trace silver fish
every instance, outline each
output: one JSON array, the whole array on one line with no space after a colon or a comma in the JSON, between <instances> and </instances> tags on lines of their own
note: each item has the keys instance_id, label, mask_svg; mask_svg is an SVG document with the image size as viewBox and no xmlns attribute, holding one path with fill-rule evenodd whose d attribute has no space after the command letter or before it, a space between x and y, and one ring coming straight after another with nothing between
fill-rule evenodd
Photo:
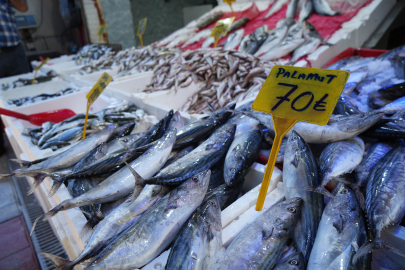
<instances>
[{"instance_id":1,"label":"silver fish","mask_svg":"<svg viewBox=\"0 0 405 270\"><path fill-rule=\"evenodd\" d=\"M211 196L203 203L198 207L179 233L171 248L171 251L167 260L166 269L185 269L202 270L209 269L212 258L222 247L222 235L221 213L220 204L216 196Z\"/></svg>"},{"instance_id":2,"label":"silver fish","mask_svg":"<svg viewBox=\"0 0 405 270\"><path fill-rule=\"evenodd\" d=\"M326 67L326 69L332 69L337 70L346 65L346 64L361 58L361 56L350 56L352 57L345 58L338 61Z\"/></svg>"},{"instance_id":3,"label":"silver fish","mask_svg":"<svg viewBox=\"0 0 405 270\"><path fill-rule=\"evenodd\" d=\"M299 39L286 40L272 48L266 53L259 57L263 60L276 60L287 55L291 52L293 51L305 42L305 39L301 38L297 38Z\"/></svg>"},{"instance_id":4,"label":"silver fish","mask_svg":"<svg viewBox=\"0 0 405 270\"><path fill-rule=\"evenodd\" d=\"M197 23L196 27L200 29L204 28L215 22L220 18L223 16L223 12L218 12L213 14L212 14L199 20Z\"/></svg>"},{"instance_id":5,"label":"silver fish","mask_svg":"<svg viewBox=\"0 0 405 270\"><path fill-rule=\"evenodd\" d=\"M273 270L304 270L306 269L305 265L305 261L303 256L301 252L296 252L288 256L278 263Z\"/></svg>"},{"instance_id":6,"label":"silver fish","mask_svg":"<svg viewBox=\"0 0 405 270\"><path fill-rule=\"evenodd\" d=\"M64 131L54 136L47 140L47 143L49 143L57 141L67 141L71 139L82 132L83 131L83 127L79 126L72 128Z\"/></svg>"},{"instance_id":7,"label":"silver fish","mask_svg":"<svg viewBox=\"0 0 405 270\"><path fill-rule=\"evenodd\" d=\"M367 264L366 259L358 265L352 263L352 258L355 252L356 247L366 242L366 235L365 224L362 216L360 207L355 196L354 192L343 184L338 184L334 189L333 193L334 197L329 200L324 210L315 241L307 267L307 269L315 270L334 269L371 269L369 268L364 268L363 264Z\"/></svg>"},{"instance_id":8,"label":"silver fish","mask_svg":"<svg viewBox=\"0 0 405 270\"><path fill-rule=\"evenodd\" d=\"M308 192L298 188L310 186L317 187L321 182L318 176L318 168L317 163L309 147L299 134L293 131L288 139L284 154L283 171L283 176L285 195L286 199L290 199L296 197L300 197L304 202L300 217L297 222L293 236L298 249L303 255L307 263L315 240L318 227L323 211L323 195L316 193Z\"/></svg>"},{"instance_id":9,"label":"silver fish","mask_svg":"<svg viewBox=\"0 0 405 270\"><path fill-rule=\"evenodd\" d=\"M263 25L261 26L256 28L254 32L254 35L258 44L258 47L260 47L266 40L268 36L268 27L267 25ZM255 54L253 53L249 52L252 54Z\"/></svg>"},{"instance_id":10,"label":"silver fish","mask_svg":"<svg viewBox=\"0 0 405 270\"><path fill-rule=\"evenodd\" d=\"M402 253L381 239L381 231L388 227L399 223L403 218L405 214L405 196L403 195L405 191L405 148L402 146L398 146L385 155L375 166L367 178L366 195L366 212L368 219L368 225L371 232L372 240L363 245L357 252L353 259L355 263L360 258L366 255L375 249L387 249L403 256Z\"/></svg>"},{"instance_id":11,"label":"silver fish","mask_svg":"<svg viewBox=\"0 0 405 270\"><path fill-rule=\"evenodd\" d=\"M291 0L288 5L286 13L286 18L291 18L292 20L295 16L298 4L298 0Z\"/></svg>"},{"instance_id":12,"label":"silver fish","mask_svg":"<svg viewBox=\"0 0 405 270\"><path fill-rule=\"evenodd\" d=\"M320 40L321 42L321 44L330 46L333 45L325 41L320 35L316 29L312 24L307 21L303 21L302 23L303 29L304 29L303 34L306 39L312 38L316 38Z\"/></svg>"},{"instance_id":13,"label":"silver fish","mask_svg":"<svg viewBox=\"0 0 405 270\"><path fill-rule=\"evenodd\" d=\"M203 30L194 35L194 36L186 41L181 47L185 47L189 45L193 44L202 40L203 39L208 38L212 32L212 29L207 29Z\"/></svg>"},{"instance_id":14,"label":"silver fish","mask_svg":"<svg viewBox=\"0 0 405 270\"><path fill-rule=\"evenodd\" d=\"M302 198L295 198L278 203L263 213L252 223L245 228L231 243L226 250L222 260L213 265L212 269L273 269L283 251L285 246L293 231L294 226L300 215L303 202Z\"/></svg>"},{"instance_id":15,"label":"silver fish","mask_svg":"<svg viewBox=\"0 0 405 270\"><path fill-rule=\"evenodd\" d=\"M353 72L359 69L360 68L367 67L367 65L375 60L375 57L364 57L350 62L340 68L342 70L346 70L352 72Z\"/></svg>"},{"instance_id":16,"label":"silver fish","mask_svg":"<svg viewBox=\"0 0 405 270\"><path fill-rule=\"evenodd\" d=\"M254 55L259 57L277 45L283 40L286 35L288 30L288 26L282 26L282 27L274 29L268 36L264 43L262 45L259 49Z\"/></svg>"},{"instance_id":17,"label":"silver fish","mask_svg":"<svg viewBox=\"0 0 405 270\"><path fill-rule=\"evenodd\" d=\"M211 46L213 43L214 45L215 40L214 37L208 37L203 43L201 48L207 48Z\"/></svg>"},{"instance_id":18,"label":"silver fish","mask_svg":"<svg viewBox=\"0 0 405 270\"><path fill-rule=\"evenodd\" d=\"M243 26L248 22L249 22L250 19L246 17L244 18L242 18L233 22L228 32L231 32L238 29Z\"/></svg>"},{"instance_id":19,"label":"silver fish","mask_svg":"<svg viewBox=\"0 0 405 270\"><path fill-rule=\"evenodd\" d=\"M318 47L320 43L320 40L318 39L313 38L306 40L303 44L296 49L294 50L292 59L291 59L289 63L292 64L294 64L299 59L315 51Z\"/></svg>"},{"instance_id":20,"label":"silver fish","mask_svg":"<svg viewBox=\"0 0 405 270\"><path fill-rule=\"evenodd\" d=\"M355 177L357 185L361 187L365 186L367 184L366 181L369 174L378 162L380 160L390 151L393 147L385 143L375 143L368 149L361 162L356 168L355 171Z\"/></svg>"},{"instance_id":21,"label":"silver fish","mask_svg":"<svg viewBox=\"0 0 405 270\"><path fill-rule=\"evenodd\" d=\"M244 29L240 29L234 32L229 35L225 44L224 49L229 50L235 49L240 43L243 37L244 33Z\"/></svg>"},{"instance_id":22,"label":"silver fish","mask_svg":"<svg viewBox=\"0 0 405 270\"><path fill-rule=\"evenodd\" d=\"M254 34L250 34L244 37L243 38L239 46L238 51L241 52L252 54L253 54L258 50L259 46Z\"/></svg>"},{"instance_id":23,"label":"silver fish","mask_svg":"<svg viewBox=\"0 0 405 270\"><path fill-rule=\"evenodd\" d=\"M210 170L199 173L186 181L153 206L148 212L144 214L140 220L126 230L124 234L113 242L96 256L86 269L100 269L104 268L111 269L128 269L139 268L150 262L170 245L183 225L192 213L201 203L205 195L208 185L210 177Z\"/></svg>"},{"instance_id":24,"label":"silver fish","mask_svg":"<svg viewBox=\"0 0 405 270\"><path fill-rule=\"evenodd\" d=\"M277 12L286 4L287 4L288 0L276 0L272 5L268 12L263 18L263 20L266 19L272 15Z\"/></svg>"},{"instance_id":25,"label":"silver fish","mask_svg":"<svg viewBox=\"0 0 405 270\"><path fill-rule=\"evenodd\" d=\"M320 15L327 16L333 16L340 15L341 12L339 11L333 11L329 5L326 0L313 0L313 3L315 11Z\"/></svg>"},{"instance_id":26,"label":"silver fish","mask_svg":"<svg viewBox=\"0 0 405 270\"><path fill-rule=\"evenodd\" d=\"M313 9L313 5L312 0L304 0L302 4L301 9L299 16L299 22L302 22L308 19L312 13Z\"/></svg>"},{"instance_id":27,"label":"silver fish","mask_svg":"<svg viewBox=\"0 0 405 270\"><path fill-rule=\"evenodd\" d=\"M395 100L379 109L380 112L383 112L387 114L393 114L397 112L405 109L405 97L402 97Z\"/></svg>"},{"instance_id":28,"label":"silver fish","mask_svg":"<svg viewBox=\"0 0 405 270\"><path fill-rule=\"evenodd\" d=\"M287 26L289 28L295 24L296 24L296 21L293 19L289 18L285 18L280 20L279 20L276 25L276 28L280 28L284 26Z\"/></svg>"}]
</instances>

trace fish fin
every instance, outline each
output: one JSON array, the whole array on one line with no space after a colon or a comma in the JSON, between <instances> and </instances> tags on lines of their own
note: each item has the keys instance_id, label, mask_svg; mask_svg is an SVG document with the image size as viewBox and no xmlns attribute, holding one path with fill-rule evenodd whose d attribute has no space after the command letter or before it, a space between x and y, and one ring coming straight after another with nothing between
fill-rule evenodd
<instances>
[{"instance_id":1,"label":"fish fin","mask_svg":"<svg viewBox=\"0 0 405 270\"><path fill-rule=\"evenodd\" d=\"M53 197L51 196L55 195L56 192L62 184L63 182L63 180L61 181L54 180L51 189L48 194L48 197Z\"/></svg>"},{"instance_id":2,"label":"fish fin","mask_svg":"<svg viewBox=\"0 0 405 270\"><path fill-rule=\"evenodd\" d=\"M12 174L0 174L0 179L2 179L6 177L13 176L15 176L15 173L10 173Z\"/></svg>"},{"instance_id":3,"label":"fish fin","mask_svg":"<svg viewBox=\"0 0 405 270\"><path fill-rule=\"evenodd\" d=\"M69 265L72 262L67 259L65 259L55 255L47 253L40 253L45 259L50 260L55 267L59 270L64 270L73 269L73 267Z\"/></svg>"},{"instance_id":4,"label":"fish fin","mask_svg":"<svg viewBox=\"0 0 405 270\"><path fill-rule=\"evenodd\" d=\"M262 231L262 239L264 240L270 238L273 233L274 229L275 228L271 226L270 229L268 226L264 225Z\"/></svg>"},{"instance_id":5,"label":"fish fin","mask_svg":"<svg viewBox=\"0 0 405 270\"><path fill-rule=\"evenodd\" d=\"M126 162L124 162L128 168L129 168L135 179L135 185L134 189L130 195L129 194L127 202L131 203L135 201L142 191L145 185L145 181L130 165Z\"/></svg>"},{"instance_id":6,"label":"fish fin","mask_svg":"<svg viewBox=\"0 0 405 270\"><path fill-rule=\"evenodd\" d=\"M38 217L33 224L30 234L30 236L33 232L36 226L36 225L41 218L48 219L54 216L60 211L64 210L64 208L65 204L70 200L65 200L53 208L51 209L46 213Z\"/></svg>"},{"instance_id":7,"label":"fish fin","mask_svg":"<svg viewBox=\"0 0 405 270\"><path fill-rule=\"evenodd\" d=\"M316 192L328 197L333 198L334 196L323 186L316 187L312 186L308 186L304 187L293 187L291 188L301 189L307 191Z\"/></svg>"},{"instance_id":8,"label":"fish fin","mask_svg":"<svg viewBox=\"0 0 405 270\"><path fill-rule=\"evenodd\" d=\"M333 178L333 179L344 184L348 186L354 191L357 198L359 202L362 209L365 210L365 200L364 195L360 189L360 187L356 184L340 177Z\"/></svg>"},{"instance_id":9,"label":"fish fin","mask_svg":"<svg viewBox=\"0 0 405 270\"><path fill-rule=\"evenodd\" d=\"M27 195L28 195L32 194L35 190L43 181L46 177L46 174L42 173L40 173L38 174L34 176L33 175L34 180L33 184L31 188L27 193Z\"/></svg>"},{"instance_id":10,"label":"fish fin","mask_svg":"<svg viewBox=\"0 0 405 270\"><path fill-rule=\"evenodd\" d=\"M371 252L372 250L379 249L385 249L393 252L405 258L405 254L403 252L392 246L383 240L379 238L375 238L377 239L371 240L366 243L358 250L353 258L353 261L354 265L357 261L357 260Z\"/></svg>"},{"instance_id":11,"label":"fish fin","mask_svg":"<svg viewBox=\"0 0 405 270\"><path fill-rule=\"evenodd\" d=\"M335 218L333 222L333 226L334 226L340 235L343 230L343 219L341 215L339 215L339 216Z\"/></svg>"},{"instance_id":12,"label":"fish fin","mask_svg":"<svg viewBox=\"0 0 405 270\"><path fill-rule=\"evenodd\" d=\"M31 166L32 165L31 161L22 160L18 159L10 159L10 161L17 163L21 165L21 168L27 168Z\"/></svg>"},{"instance_id":13,"label":"fish fin","mask_svg":"<svg viewBox=\"0 0 405 270\"><path fill-rule=\"evenodd\" d=\"M79 237L82 239L87 238L86 236L90 234L91 235L93 231L94 224L94 220L93 219L89 219L91 220L88 220L86 224L84 226L80 232Z\"/></svg>"}]
</instances>

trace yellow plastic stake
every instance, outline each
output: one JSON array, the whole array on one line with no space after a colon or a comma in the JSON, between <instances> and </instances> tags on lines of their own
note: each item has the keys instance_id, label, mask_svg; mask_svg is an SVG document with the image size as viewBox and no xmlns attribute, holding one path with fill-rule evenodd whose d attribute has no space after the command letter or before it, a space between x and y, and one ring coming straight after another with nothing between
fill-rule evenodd
<instances>
[{"instance_id":1,"label":"yellow plastic stake","mask_svg":"<svg viewBox=\"0 0 405 270\"><path fill-rule=\"evenodd\" d=\"M277 156L280 147L281 141L284 136L298 121L302 121L320 125L326 125L351 73L347 71L294 67L276 65L272 69L251 108L254 110L264 112L272 115L272 119L275 132L275 137L260 190L256 206L257 212L262 210Z\"/></svg>"},{"instance_id":2,"label":"yellow plastic stake","mask_svg":"<svg viewBox=\"0 0 405 270\"><path fill-rule=\"evenodd\" d=\"M214 48L217 47L219 41L221 37L226 36L232 24L235 19L235 17L230 17L232 18L229 18L217 21L217 22L210 36L210 37L214 37L215 41L214 46Z\"/></svg>"},{"instance_id":3,"label":"yellow plastic stake","mask_svg":"<svg viewBox=\"0 0 405 270\"><path fill-rule=\"evenodd\" d=\"M101 44L101 39L102 35L106 29L106 28L108 24L102 24L102 26L101 24L97 34L99 38L99 47Z\"/></svg>"},{"instance_id":4,"label":"yellow plastic stake","mask_svg":"<svg viewBox=\"0 0 405 270\"><path fill-rule=\"evenodd\" d=\"M47 58L43 60L41 64L35 68L34 76L32 81L31 84L34 84L36 78L37 72L38 70L42 68L43 65L47 63L50 58L48 56Z\"/></svg>"},{"instance_id":5,"label":"yellow plastic stake","mask_svg":"<svg viewBox=\"0 0 405 270\"><path fill-rule=\"evenodd\" d=\"M143 47L143 41L142 37L146 29L147 18L144 18L140 20L138 26L137 36L139 37L141 46Z\"/></svg>"},{"instance_id":6,"label":"yellow plastic stake","mask_svg":"<svg viewBox=\"0 0 405 270\"><path fill-rule=\"evenodd\" d=\"M88 114L90 106L92 105L99 96L105 89L112 80L113 79L108 73L104 72L96 83L86 96L87 100L87 107L86 111L85 122L82 139L84 140L86 135L87 122L88 118Z\"/></svg>"},{"instance_id":7,"label":"yellow plastic stake","mask_svg":"<svg viewBox=\"0 0 405 270\"><path fill-rule=\"evenodd\" d=\"M233 15L235 18L235 14L232 7L232 3L237 1L235 0L224 0L224 2L226 2L230 7L232 13L232 17Z\"/></svg>"}]
</instances>

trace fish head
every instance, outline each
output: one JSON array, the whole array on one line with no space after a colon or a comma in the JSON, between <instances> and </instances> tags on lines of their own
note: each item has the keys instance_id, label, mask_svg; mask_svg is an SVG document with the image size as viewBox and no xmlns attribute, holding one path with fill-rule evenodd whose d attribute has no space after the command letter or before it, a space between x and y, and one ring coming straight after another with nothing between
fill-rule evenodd
<instances>
[{"instance_id":1,"label":"fish head","mask_svg":"<svg viewBox=\"0 0 405 270\"><path fill-rule=\"evenodd\" d=\"M341 217L345 215L349 215L353 212L359 212L359 204L355 193L346 185L342 183L338 183L333 190L333 195L334 197L329 200L327 207L329 209L325 210L331 215L334 216ZM338 230L342 230L344 225L344 219L343 222L333 222L337 225L334 224L335 227L339 226Z\"/></svg>"},{"instance_id":2,"label":"fish head","mask_svg":"<svg viewBox=\"0 0 405 270\"><path fill-rule=\"evenodd\" d=\"M280 263L277 264L277 268L275 269L292 270L298 270L305 269L305 262L303 254L300 252L296 252L292 254L283 259Z\"/></svg>"},{"instance_id":3,"label":"fish head","mask_svg":"<svg viewBox=\"0 0 405 270\"><path fill-rule=\"evenodd\" d=\"M173 117L174 113L173 109L172 111L171 109L162 120L163 120L163 131L167 129L169 126Z\"/></svg>"},{"instance_id":4,"label":"fish head","mask_svg":"<svg viewBox=\"0 0 405 270\"><path fill-rule=\"evenodd\" d=\"M173 116L170 122L169 127L169 128L172 127L178 129L184 126L183 120L181 116L179 111L176 111Z\"/></svg>"},{"instance_id":5,"label":"fish head","mask_svg":"<svg viewBox=\"0 0 405 270\"><path fill-rule=\"evenodd\" d=\"M357 135L366 130L373 125L379 121L384 115L385 114L377 111L373 111L373 112L364 113L345 116L340 117L338 121L333 124L336 124L339 131L347 133L353 133L354 135L353 136Z\"/></svg>"},{"instance_id":6,"label":"fish head","mask_svg":"<svg viewBox=\"0 0 405 270\"><path fill-rule=\"evenodd\" d=\"M263 240L268 239L273 239L278 238L280 239L289 238L294 228L296 222L301 215L301 209L303 205L303 199L296 197L279 203L273 206L263 214L264 221L263 228Z\"/></svg>"},{"instance_id":7,"label":"fish head","mask_svg":"<svg viewBox=\"0 0 405 270\"><path fill-rule=\"evenodd\" d=\"M216 120L220 123L224 123L231 115L233 113L228 111L230 110L234 110L236 105L236 103L233 103L229 105L214 112L212 114L210 117L210 118L214 118Z\"/></svg>"},{"instance_id":8,"label":"fish head","mask_svg":"<svg viewBox=\"0 0 405 270\"><path fill-rule=\"evenodd\" d=\"M114 131L113 137L117 138L120 137L126 136L130 134L134 128L136 124L135 122L131 122L129 123L124 125L120 127L116 127L118 128Z\"/></svg>"},{"instance_id":9,"label":"fish head","mask_svg":"<svg viewBox=\"0 0 405 270\"><path fill-rule=\"evenodd\" d=\"M180 199L186 204L197 204L199 205L204 197L208 188L211 172L210 170L204 170L187 180L181 185L180 194L183 199Z\"/></svg>"},{"instance_id":10,"label":"fish head","mask_svg":"<svg viewBox=\"0 0 405 270\"><path fill-rule=\"evenodd\" d=\"M221 210L219 201L217 196L213 195L207 199L201 206L201 212L200 214L206 224L212 229L218 232L222 231L221 214Z\"/></svg>"},{"instance_id":11,"label":"fish head","mask_svg":"<svg viewBox=\"0 0 405 270\"><path fill-rule=\"evenodd\" d=\"M300 161L301 160L306 160L308 156L308 151L310 151L310 149L305 141L297 132L293 130L290 135L288 139L286 147L284 153L284 158L288 160L292 164L297 168Z\"/></svg>"}]
</instances>

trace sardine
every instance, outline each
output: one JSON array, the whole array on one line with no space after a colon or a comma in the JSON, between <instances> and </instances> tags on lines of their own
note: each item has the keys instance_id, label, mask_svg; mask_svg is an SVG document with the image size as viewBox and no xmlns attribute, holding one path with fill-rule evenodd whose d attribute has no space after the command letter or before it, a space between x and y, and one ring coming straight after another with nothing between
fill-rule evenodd
<instances>
[{"instance_id":1,"label":"sardine","mask_svg":"<svg viewBox=\"0 0 405 270\"><path fill-rule=\"evenodd\" d=\"M368 176L371 171L375 166L393 147L385 143L375 143L368 149L361 162L356 168L355 171L355 177L357 185L361 187L365 186L367 184L366 181Z\"/></svg>"},{"instance_id":2,"label":"sardine","mask_svg":"<svg viewBox=\"0 0 405 270\"><path fill-rule=\"evenodd\" d=\"M273 269L284 249L286 243L292 234L295 224L301 213L303 202L302 198L295 198L278 203L263 213L252 223L245 228L231 243L226 250L222 260L213 265L212 269Z\"/></svg>"},{"instance_id":3,"label":"sardine","mask_svg":"<svg viewBox=\"0 0 405 270\"><path fill-rule=\"evenodd\" d=\"M353 191L343 184L339 184L334 188L333 197L328 202L323 213L315 241L308 264L307 269L315 270L334 269L369 269L361 265L368 264L366 260L359 263L359 265L352 263L352 258L356 250L356 247L361 245L366 242L366 235L365 224L362 216L360 207L357 201L356 196Z\"/></svg>"},{"instance_id":4,"label":"sardine","mask_svg":"<svg viewBox=\"0 0 405 270\"><path fill-rule=\"evenodd\" d=\"M308 186L317 187L321 182L318 176L318 168L317 163L309 147L299 134L293 131L288 139L284 153L283 172L283 179L285 187L285 196L287 200L295 197L300 197L304 202L302 210L294 231L293 237L298 249L304 255L305 266L308 261L315 240L318 227L323 211L323 195L302 190L298 188Z\"/></svg>"},{"instance_id":5,"label":"sardine","mask_svg":"<svg viewBox=\"0 0 405 270\"><path fill-rule=\"evenodd\" d=\"M302 3L301 10L299 14L299 22L302 22L308 19L312 13L313 9L313 5L312 0L304 0Z\"/></svg>"},{"instance_id":6,"label":"sardine","mask_svg":"<svg viewBox=\"0 0 405 270\"><path fill-rule=\"evenodd\" d=\"M243 37L244 33L244 29L240 29L230 34L228 37L224 47L224 49L229 50L235 49L240 43Z\"/></svg>"},{"instance_id":7,"label":"sardine","mask_svg":"<svg viewBox=\"0 0 405 270\"><path fill-rule=\"evenodd\" d=\"M277 1L273 2L271 7L267 13L263 18L263 20L267 19L269 17L280 10L286 3L287 5L288 0L275 0Z\"/></svg>"},{"instance_id":8,"label":"sardine","mask_svg":"<svg viewBox=\"0 0 405 270\"><path fill-rule=\"evenodd\" d=\"M381 239L381 231L387 227L400 223L405 214L405 196L403 195L405 191L405 172L404 168L405 156L405 148L402 146L398 146L386 154L375 166L368 176L366 190L366 213L368 222L368 226L371 232L372 240L364 244L357 252L353 260L355 262L375 249L387 249L403 256L402 252L399 251Z\"/></svg>"},{"instance_id":9,"label":"sardine","mask_svg":"<svg viewBox=\"0 0 405 270\"><path fill-rule=\"evenodd\" d=\"M218 199L216 196L211 196L195 210L193 214L184 225L176 237L171 249L166 265L166 269L187 269L202 270L209 269L212 258L222 247L222 236L221 211Z\"/></svg>"},{"instance_id":10,"label":"sardine","mask_svg":"<svg viewBox=\"0 0 405 270\"><path fill-rule=\"evenodd\" d=\"M311 39L307 39L304 43L294 50L292 59L291 59L289 63L292 64L293 64L298 61L298 59L307 55L315 51L318 47L320 43L320 40L315 38L309 38Z\"/></svg>"},{"instance_id":11,"label":"sardine","mask_svg":"<svg viewBox=\"0 0 405 270\"><path fill-rule=\"evenodd\" d=\"M293 19L295 16L298 4L298 0L291 0L288 5L286 13L286 18L288 18Z\"/></svg>"},{"instance_id":12,"label":"sardine","mask_svg":"<svg viewBox=\"0 0 405 270\"><path fill-rule=\"evenodd\" d=\"M313 3L315 11L320 15L325 16L334 16L339 15L342 13L339 11L333 11L326 0L313 0Z\"/></svg>"},{"instance_id":13,"label":"sardine","mask_svg":"<svg viewBox=\"0 0 405 270\"><path fill-rule=\"evenodd\" d=\"M86 269L99 269L103 268L114 269L126 269L139 268L150 262L170 245L183 225L192 213L201 203L205 195L208 185L211 172L206 170L196 175L189 179L172 191L145 213L140 220L123 232L120 237L114 241L99 253L88 266Z\"/></svg>"}]
</instances>

